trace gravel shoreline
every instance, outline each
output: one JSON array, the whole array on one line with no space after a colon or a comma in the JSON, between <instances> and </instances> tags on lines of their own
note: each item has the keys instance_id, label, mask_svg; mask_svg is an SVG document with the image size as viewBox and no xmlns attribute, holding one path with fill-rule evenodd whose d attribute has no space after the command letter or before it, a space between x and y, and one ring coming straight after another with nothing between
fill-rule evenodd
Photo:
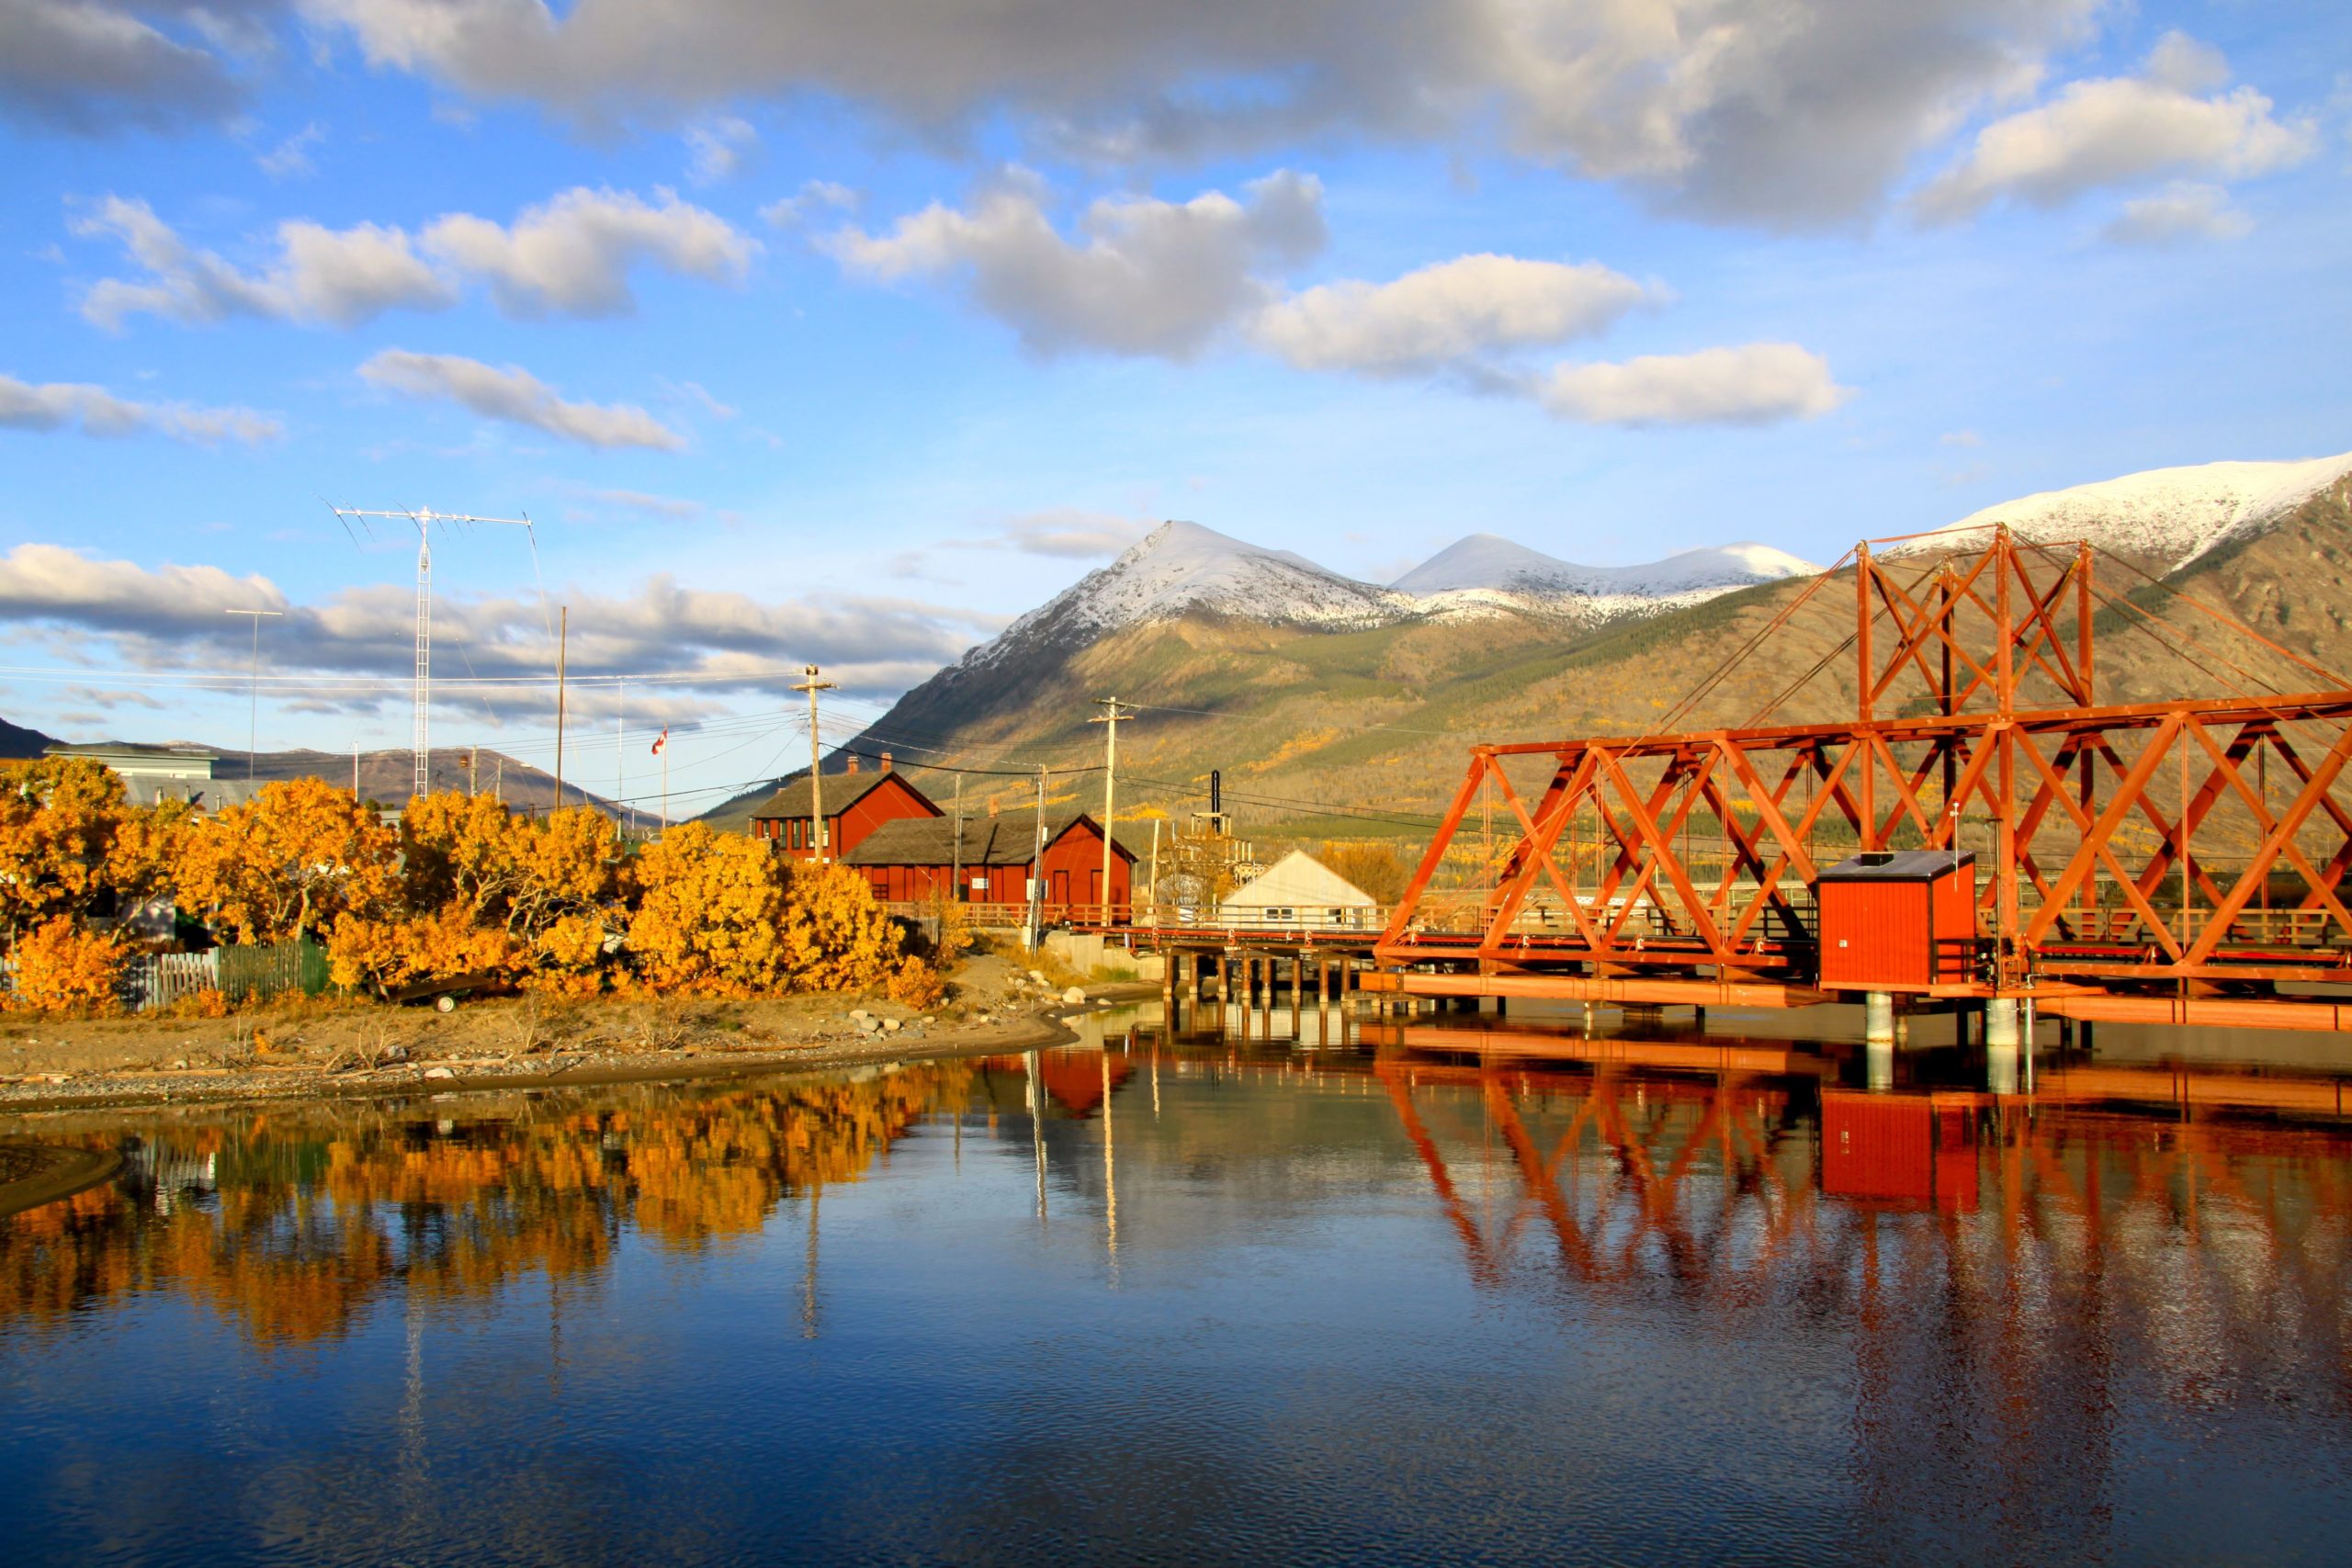
<instances>
[{"instance_id":1,"label":"gravel shoreline","mask_svg":"<svg viewBox=\"0 0 2352 1568\"><path fill-rule=\"evenodd\" d=\"M14 1048L25 1070L0 1074L0 1115L132 1107L410 1096L747 1076L966 1055L1018 1052L1071 1043L1069 1017L1159 994L1153 984L1114 984L1083 987L1083 1002L1005 965L1001 971L961 976L966 1000L934 1014L845 997L658 1010L650 1024L628 1004L593 998L543 1014L524 999L477 1004L450 1018L363 1006L330 1014L112 1024L99 1038L73 1042L58 1070L45 1070L37 1036ZM225 1033L232 1059L209 1063L161 1053ZM999 998L984 1008L970 998L984 991ZM497 1049L500 1037L519 1038L520 1048ZM292 1043L271 1047L272 1029ZM370 1047L351 1044L355 1033L376 1043ZM252 1041L239 1058L235 1041Z\"/></svg>"}]
</instances>

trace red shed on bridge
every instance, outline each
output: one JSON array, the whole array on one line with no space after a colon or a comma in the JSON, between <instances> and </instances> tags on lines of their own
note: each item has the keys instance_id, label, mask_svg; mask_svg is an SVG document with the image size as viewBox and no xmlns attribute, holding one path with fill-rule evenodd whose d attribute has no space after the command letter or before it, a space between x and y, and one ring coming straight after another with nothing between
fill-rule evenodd
<instances>
[{"instance_id":1,"label":"red shed on bridge","mask_svg":"<svg viewBox=\"0 0 2352 1568\"><path fill-rule=\"evenodd\" d=\"M1973 853L1915 850L1865 852L1821 872L1815 884L1820 941L1819 981L1823 987L1893 992L1968 983L1973 976L1975 870Z\"/></svg>"}]
</instances>

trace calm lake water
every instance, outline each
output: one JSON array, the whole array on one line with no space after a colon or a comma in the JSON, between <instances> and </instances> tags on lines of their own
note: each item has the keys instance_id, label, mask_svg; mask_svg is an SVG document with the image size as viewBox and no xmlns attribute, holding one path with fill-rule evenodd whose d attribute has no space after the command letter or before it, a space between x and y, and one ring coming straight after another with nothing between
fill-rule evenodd
<instances>
[{"instance_id":1,"label":"calm lake water","mask_svg":"<svg viewBox=\"0 0 2352 1568\"><path fill-rule=\"evenodd\" d=\"M10 1561L247 1562L2343 1562L2352 1532L2352 1130L2340 1081L2322 1072L2184 1066L2128 1040L2036 1064L2031 1096L1985 1096L1984 1059L1908 1053L1882 1093L1860 1052L1721 1033L1703 1041L1599 1037L1514 1018L1305 1032L1310 1043L1158 1025L1155 1009L1080 1048L813 1077L330 1105L18 1119L2 1130L127 1148L118 1180L0 1224L0 1528Z\"/></svg>"}]
</instances>

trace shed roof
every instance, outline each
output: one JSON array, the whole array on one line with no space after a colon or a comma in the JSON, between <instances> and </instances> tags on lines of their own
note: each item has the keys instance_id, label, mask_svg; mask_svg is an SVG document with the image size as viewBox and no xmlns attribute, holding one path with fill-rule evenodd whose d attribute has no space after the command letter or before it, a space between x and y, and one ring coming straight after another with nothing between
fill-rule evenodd
<instances>
[{"instance_id":1,"label":"shed roof","mask_svg":"<svg viewBox=\"0 0 2352 1568\"><path fill-rule=\"evenodd\" d=\"M1897 852L1865 852L1819 872L1818 883L1873 883L1929 882L1954 875L1960 867L1973 867L1974 852L1962 851L1956 857L1951 852L1936 850L1913 850Z\"/></svg>"},{"instance_id":2,"label":"shed roof","mask_svg":"<svg viewBox=\"0 0 2352 1568\"><path fill-rule=\"evenodd\" d=\"M956 821L945 817L893 819L879 825L842 858L851 866L949 866L956 861ZM961 861L966 866L1024 865L1036 852L1037 813L1031 811L963 819ZM1085 812L1047 813L1044 833L1048 846L1082 822L1091 827L1095 820ZM1137 858L1136 850L1123 840L1114 840L1118 852L1131 863Z\"/></svg>"},{"instance_id":3,"label":"shed roof","mask_svg":"<svg viewBox=\"0 0 2352 1568\"><path fill-rule=\"evenodd\" d=\"M892 771L824 775L822 791L823 803L828 818L841 814L887 782L895 780L933 811L938 809L922 792ZM812 811L810 783L805 772L776 790L767 800L751 811L752 820L808 818Z\"/></svg>"},{"instance_id":4,"label":"shed roof","mask_svg":"<svg viewBox=\"0 0 2352 1568\"><path fill-rule=\"evenodd\" d=\"M1257 877L1240 886L1220 902L1227 907L1375 908L1378 901L1306 853L1295 850Z\"/></svg>"},{"instance_id":5,"label":"shed roof","mask_svg":"<svg viewBox=\"0 0 2352 1568\"><path fill-rule=\"evenodd\" d=\"M198 746L189 745L163 745L108 741L90 743L56 742L43 748L43 755L141 759L165 761L213 762L219 761L219 754Z\"/></svg>"}]
</instances>

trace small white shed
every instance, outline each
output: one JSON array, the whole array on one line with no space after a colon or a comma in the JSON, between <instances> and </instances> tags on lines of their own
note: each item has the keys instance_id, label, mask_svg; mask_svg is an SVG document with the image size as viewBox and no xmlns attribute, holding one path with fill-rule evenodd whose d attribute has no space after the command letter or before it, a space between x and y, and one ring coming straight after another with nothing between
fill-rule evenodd
<instances>
[{"instance_id":1,"label":"small white shed","mask_svg":"<svg viewBox=\"0 0 2352 1568\"><path fill-rule=\"evenodd\" d=\"M1375 929L1382 919L1375 900L1302 851L1294 851L1257 877L1230 893L1218 907L1222 924L1300 930L1352 931Z\"/></svg>"}]
</instances>

